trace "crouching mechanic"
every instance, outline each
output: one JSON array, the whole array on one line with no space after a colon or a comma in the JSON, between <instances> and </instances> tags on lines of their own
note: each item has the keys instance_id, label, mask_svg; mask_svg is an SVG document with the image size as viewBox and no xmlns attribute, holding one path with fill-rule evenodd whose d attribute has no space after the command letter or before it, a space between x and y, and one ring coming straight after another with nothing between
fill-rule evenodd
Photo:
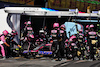
<instances>
[{"instance_id":1,"label":"crouching mechanic","mask_svg":"<svg viewBox=\"0 0 100 67\"><path fill-rule=\"evenodd\" d=\"M21 46L12 39L14 39L16 35L18 35L17 31L16 30L12 30L12 31L8 37L8 39L10 42L10 48L14 48L14 44L15 45L19 47L15 49L19 52L18 53L23 49L22 46Z\"/></svg>"},{"instance_id":2,"label":"crouching mechanic","mask_svg":"<svg viewBox=\"0 0 100 67\"><path fill-rule=\"evenodd\" d=\"M16 30L12 30L10 37L10 41L12 44L13 47L13 43L14 44L20 48L22 47L13 40L14 39L16 35L18 35L17 31Z\"/></svg>"}]
</instances>

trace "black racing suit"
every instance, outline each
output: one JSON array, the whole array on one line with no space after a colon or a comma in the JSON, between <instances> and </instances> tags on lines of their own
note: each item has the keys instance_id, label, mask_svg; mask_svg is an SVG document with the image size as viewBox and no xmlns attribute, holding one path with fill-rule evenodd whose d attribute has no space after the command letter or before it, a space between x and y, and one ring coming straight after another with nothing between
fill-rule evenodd
<instances>
[{"instance_id":1,"label":"black racing suit","mask_svg":"<svg viewBox=\"0 0 100 67\"><path fill-rule=\"evenodd\" d=\"M61 55L59 51L59 45L58 41L59 37L58 38L59 30L53 29L55 30L51 30L51 34L53 42L52 47L52 58L58 57L59 59L61 56Z\"/></svg>"},{"instance_id":2,"label":"black racing suit","mask_svg":"<svg viewBox=\"0 0 100 67\"><path fill-rule=\"evenodd\" d=\"M85 49L84 40L84 34L80 33L79 34L78 38L79 44L79 51L81 52L81 56L83 60L84 58L84 53Z\"/></svg>"},{"instance_id":3,"label":"black racing suit","mask_svg":"<svg viewBox=\"0 0 100 67\"><path fill-rule=\"evenodd\" d=\"M66 33L67 32L63 30L59 30L59 35L60 37L59 41L60 49L61 57L66 57L64 56L65 52L65 41L67 38Z\"/></svg>"},{"instance_id":4,"label":"black racing suit","mask_svg":"<svg viewBox=\"0 0 100 67\"><path fill-rule=\"evenodd\" d=\"M95 60L94 55L96 52L95 53L96 49L96 43L93 43L93 40L96 40L96 32L92 31L91 31L87 34L89 34L89 39L88 43L90 48L90 59L91 59Z\"/></svg>"}]
</instances>

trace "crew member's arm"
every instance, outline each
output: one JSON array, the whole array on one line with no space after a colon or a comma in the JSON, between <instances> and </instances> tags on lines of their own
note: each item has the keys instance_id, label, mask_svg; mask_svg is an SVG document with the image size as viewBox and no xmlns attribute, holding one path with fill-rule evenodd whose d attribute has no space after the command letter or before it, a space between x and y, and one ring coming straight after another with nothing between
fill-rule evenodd
<instances>
[{"instance_id":1,"label":"crew member's arm","mask_svg":"<svg viewBox=\"0 0 100 67\"><path fill-rule=\"evenodd\" d=\"M77 34L79 34L77 23L74 25L76 26Z\"/></svg>"},{"instance_id":2,"label":"crew member's arm","mask_svg":"<svg viewBox=\"0 0 100 67\"><path fill-rule=\"evenodd\" d=\"M10 47L9 43L8 45L5 39L5 36L1 36L1 41L3 41L3 42L6 46Z\"/></svg>"}]
</instances>

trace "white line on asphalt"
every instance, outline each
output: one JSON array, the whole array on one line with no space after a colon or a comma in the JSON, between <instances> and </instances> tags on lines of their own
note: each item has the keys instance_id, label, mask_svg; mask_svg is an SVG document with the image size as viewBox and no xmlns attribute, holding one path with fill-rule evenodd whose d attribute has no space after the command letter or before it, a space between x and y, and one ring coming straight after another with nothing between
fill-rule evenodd
<instances>
[{"instance_id":1,"label":"white line on asphalt","mask_svg":"<svg viewBox=\"0 0 100 67\"><path fill-rule=\"evenodd\" d=\"M73 63L77 63L86 62L86 60L80 60L76 62Z\"/></svg>"},{"instance_id":2,"label":"white line on asphalt","mask_svg":"<svg viewBox=\"0 0 100 67\"><path fill-rule=\"evenodd\" d=\"M61 64L60 66L64 66L70 64L68 63L63 63L65 64Z\"/></svg>"}]
</instances>

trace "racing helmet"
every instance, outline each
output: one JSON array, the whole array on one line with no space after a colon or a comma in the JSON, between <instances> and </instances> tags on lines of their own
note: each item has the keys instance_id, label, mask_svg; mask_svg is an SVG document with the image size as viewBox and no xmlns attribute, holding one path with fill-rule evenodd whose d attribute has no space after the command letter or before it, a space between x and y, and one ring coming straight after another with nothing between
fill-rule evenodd
<instances>
[{"instance_id":1,"label":"racing helmet","mask_svg":"<svg viewBox=\"0 0 100 67\"><path fill-rule=\"evenodd\" d=\"M76 39L76 36L72 35L69 40L72 41Z\"/></svg>"},{"instance_id":2,"label":"racing helmet","mask_svg":"<svg viewBox=\"0 0 100 67\"><path fill-rule=\"evenodd\" d=\"M6 31L5 29L3 32L4 35L7 35L8 33L7 29Z\"/></svg>"},{"instance_id":3,"label":"racing helmet","mask_svg":"<svg viewBox=\"0 0 100 67\"><path fill-rule=\"evenodd\" d=\"M89 25L86 25L86 28L89 28Z\"/></svg>"},{"instance_id":4,"label":"racing helmet","mask_svg":"<svg viewBox=\"0 0 100 67\"><path fill-rule=\"evenodd\" d=\"M27 23L28 22L24 22L25 26Z\"/></svg>"},{"instance_id":5,"label":"racing helmet","mask_svg":"<svg viewBox=\"0 0 100 67\"><path fill-rule=\"evenodd\" d=\"M32 25L31 24L31 22L29 21L25 24L28 26Z\"/></svg>"},{"instance_id":6,"label":"racing helmet","mask_svg":"<svg viewBox=\"0 0 100 67\"><path fill-rule=\"evenodd\" d=\"M18 35L17 31L16 30L12 30L11 34L14 35Z\"/></svg>"},{"instance_id":7,"label":"racing helmet","mask_svg":"<svg viewBox=\"0 0 100 67\"><path fill-rule=\"evenodd\" d=\"M53 28L57 27L58 28L59 27L59 23L54 23L53 26Z\"/></svg>"},{"instance_id":8,"label":"racing helmet","mask_svg":"<svg viewBox=\"0 0 100 67\"><path fill-rule=\"evenodd\" d=\"M76 36L72 36L72 39L76 39Z\"/></svg>"},{"instance_id":9,"label":"racing helmet","mask_svg":"<svg viewBox=\"0 0 100 67\"><path fill-rule=\"evenodd\" d=\"M91 23L90 28L94 28L94 25L92 24Z\"/></svg>"},{"instance_id":10,"label":"racing helmet","mask_svg":"<svg viewBox=\"0 0 100 67\"><path fill-rule=\"evenodd\" d=\"M78 29L80 30L78 31L82 33L84 31L82 29Z\"/></svg>"},{"instance_id":11,"label":"racing helmet","mask_svg":"<svg viewBox=\"0 0 100 67\"><path fill-rule=\"evenodd\" d=\"M90 26L90 30L93 31L94 29L94 25L92 23Z\"/></svg>"},{"instance_id":12,"label":"racing helmet","mask_svg":"<svg viewBox=\"0 0 100 67\"><path fill-rule=\"evenodd\" d=\"M77 39L75 35L74 34L71 38L73 42L76 42Z\"/></svg>"},{"instance_id":13,"label":"racing helmet","mask_svg":"<svg viewBox=\"0 0 100 67\"><path fill-rule=\"evenodd\" d=\"M63 23L60 27L60 28L64 28L65 30L65 25Z\"/></svg>"},{"instance_id":14,"label":"racing helmet","mask_svg":"<svg viewBox=\"0 0 100 67\"><path fill-rule=\"evenodd\" d=\"M65 42L68 42L68 39L66 39Z\"/></svg>"},{"instance_id":15,"label":"racing helmet","mask_svg":"<svg viewBox=\"0 0 100 67\"><path fill-rule=\"evenodd\" d=\"M43 29L39 31L39 35L40 37L44 37L45 35L45 33Z\"/></svg>"},{"instance_id":16,"label":"racing helmet","mask_svg":"<svg viewBox=\"0 0 100 67\"><path fill-rule=\"evenodd\" d=\"M44 30L39 30L39 34L44 34Z\"/></svg>"}]
</instances>

